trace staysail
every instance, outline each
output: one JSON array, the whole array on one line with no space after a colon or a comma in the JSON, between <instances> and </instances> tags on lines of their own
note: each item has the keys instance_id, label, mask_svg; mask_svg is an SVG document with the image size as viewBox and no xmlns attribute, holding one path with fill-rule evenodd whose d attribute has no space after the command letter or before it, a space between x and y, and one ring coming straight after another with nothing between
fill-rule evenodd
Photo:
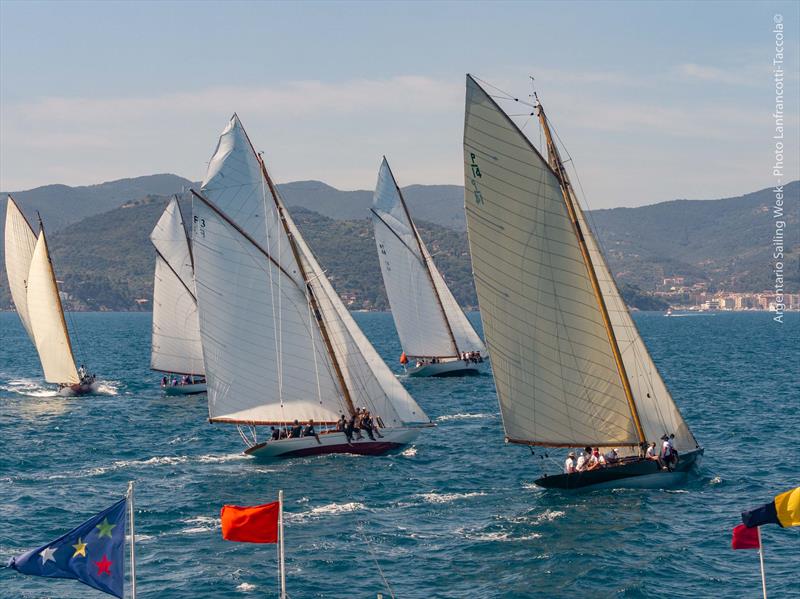
<instances>
[{"instance_id":1,"label":"staysail","mask_svg":"<svg viewBox=\"0 0 800 599\"><path fill-rule=\"evenodd\" d=\"M37 237L12 197L8 195L5 229L5 261L7 277L12 298L21 321L31 340L35 344L34 337L27 306L27 282Z\"/></svg>"},{"instance_id":2,"label":"staysail","mask_svg":"<svg viewBox=\"0 0 800 599\"><path fill-rule=\"evenodd\" d=\"M238 118L235 114L222 134L200 192L194 194L193 243L200 328L207 379L210 420L215 421L254 424L282 424L296 419L330 423L364 405L388 425L427 421L427 417L380 360L348 314L290 218Z\"/></svg>"},{"instance_id":3,"label":"staysail","mask_svg":"<svg viewBox=\"0 0 800 599\"><path fill-rule=\"evenodd\" d=\"M507 438L513 442L554 446L632 446L674 432L678 450L695 449L695 442L644 347L564 175L555 170L472 77L468 76L464 141L465 175L465 202L475 278L485 333L490 349Z\"/></svg>"},{"instance_id":4,"label":"staysail","mask_svg":"<svg viewBox=\"0 0 800 599\"><path fill-rule=\"evenodd\" d=\"M80 382L73 355L63 310L43 228L41 228L31 260L27 289L27 309L35 344L43 368L46 381L51 383L72 384Z\"/></svg>"},{"instance_id":5,"label":"staysail","mask_svg":"<svg viewBox=\"0 0 800 599\"><path fill-rule=\"evenodd\" d=\"M150 239L156 251L156 262L153 295L153 317L151 363L151 369L165 372L196 375L204 373L195 288L193 259L190 241L187 236L181 211L177 199L172 198L150 235Z\"/></svg>"},{"instance_id":6,"label":"staysail","mask_svg":"<svg viewBox=\"0 0 800 599\"><path fill-rule=\"evenodd\" d=\"M435 265L410 216L404 199L385 157L380 168L371 211L381 270L392 313L404 352L409 356L442 357L458 356L465 351L485 351L485 347L453 296Z\"/></svg>"}]
</instances>

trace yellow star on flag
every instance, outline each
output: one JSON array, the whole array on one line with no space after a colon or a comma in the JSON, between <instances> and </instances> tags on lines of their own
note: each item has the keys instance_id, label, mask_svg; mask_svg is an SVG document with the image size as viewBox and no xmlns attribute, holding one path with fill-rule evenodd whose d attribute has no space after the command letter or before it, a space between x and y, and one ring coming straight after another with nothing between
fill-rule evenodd
<instances>
[{"instance_id":1,"label":"yellow star on flag","mask_svg":"<svg viewBox=\"0 0 800 599\"><path fill-rule=\"evenodd\" d=\"M86 557L86 551L87 543L83 542L79 536L77 544L72 545L75 551L72 557L76 557L79 555Z\"/></svg>"},{"instance_id":2,"label":"yellow star on flag","mask_svg":"<svg viewBox=\"0 0 800 599\"><path fill-rule=\"evenodd\" d=\"M112 538L112 530L117 524L110 524L107 518L104 518L104 521L96 526L100 531L98 534L98 537L101 538L105 536Z\"/></svg>"}]
</instances>

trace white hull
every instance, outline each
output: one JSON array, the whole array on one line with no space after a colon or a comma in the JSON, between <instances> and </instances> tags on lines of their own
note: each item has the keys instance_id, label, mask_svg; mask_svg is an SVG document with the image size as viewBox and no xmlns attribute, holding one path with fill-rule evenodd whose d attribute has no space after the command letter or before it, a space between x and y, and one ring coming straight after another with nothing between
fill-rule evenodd
<instances>
[{"instance_id":1,"label":"white hull","mask_svg":"<svg viewBox=\"0 0 800 599\"><path fill-rule=\"evenodd\" d=\"M162 387L166 396L173 396L197 394L207 392L206 383L197 383L193 384L186 384Z\"/></svg>"},{"instance_id":2,"label":"white hull","mask_svg":"<svg viewBox=\"0 0 800 599\"><path fill-rule=\"evenodd\" d=\"M451 360L451 361L435 363L428 363L418 367L414 366L406 367L406 373L412 377L436 377L459 376L467 376L480 374L477 363L469 362L468 363L462 360Z\"/></svg>"},{"instance_id":3,"label":"white hull","mask_svg":"<svg viewBox=\"0 0 800 599\"><path fill-rule=\"evenodd\" d=\"M78 384L59 388L58 395L64 397L71 397L95 394L99 392L100 383L96 381L87 385Z\"/></svg>"},{"instance_id":4,"label":"white hull","mask_svg":"<svg viewBox=\"0 0 800 599\"><path fill-rule=\"evenodd\" d=\"M413 442L419 434L420 428L389 428L380 430L382 437L375 436L374 441L369 438L365 431L361 431L363 438L359 440L354 434L352 444L348 444L345 434L341 432L335 432L319 435L318 439L314 437L306 437L272 440L248 448L245 453L260 458L280 458L297 457L335 453L346 453L368 455L382 454Z\"/></svg>"}]
</instances>

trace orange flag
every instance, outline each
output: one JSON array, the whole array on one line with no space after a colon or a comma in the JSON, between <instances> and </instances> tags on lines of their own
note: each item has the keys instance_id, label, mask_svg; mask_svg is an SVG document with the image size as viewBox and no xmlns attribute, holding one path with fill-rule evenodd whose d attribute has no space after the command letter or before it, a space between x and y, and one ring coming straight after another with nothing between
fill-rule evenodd
<instances>
[{"instance_id":1,"label":"orange flag","mask_svg":"<svg viewBox=\"0 0 800 599\"><path fill-rule=\"evenodd\" d=\"M278 536L279 502L271 503L252 507L224 505L221 510L222 532L223 538L230 541L256 543L278 543Z\"/></svg>"},{"instance_id":2,"label":"orange flag","mask_svg":"<svg viewBox=\"0 0 800 599\"><path fill-rule=\"evenodd\" d=\"M404 365L408 363L408 358L405 353L406 352L402 352L400 358L400 363Z\"/></svg>"}]
</instances>

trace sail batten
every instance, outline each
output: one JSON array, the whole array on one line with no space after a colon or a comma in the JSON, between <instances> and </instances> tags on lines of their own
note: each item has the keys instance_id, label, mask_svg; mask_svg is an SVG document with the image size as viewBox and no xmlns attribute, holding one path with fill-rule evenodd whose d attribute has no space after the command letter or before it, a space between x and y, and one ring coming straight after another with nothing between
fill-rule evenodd
<instances>
[{"instance_id":1,"label":"sail batten","mask_svg":"<svg viewBox=\"0 0 800 599\"><path fill-rule=\"evenodd\" d=\"M404 352L410 357L458 357L462 351L485 351L484 345L445 283L409 214L405 201L385 157L380 168L371 211L381 270L392 313Z\"/></svg>"},{"instance_id":2,"label":"sail batten","mask_svg":"<svg viewBox=\"0 0 800 599\"><path fill-rule=\"evenodd\" d=\"M193 262L191 247L178 201L174 197L167 206L149 237L156 251L156 263L154 279L151 368L158 371L201 376L204 372L195 287Z\"/></svg>"}]
</instances>

